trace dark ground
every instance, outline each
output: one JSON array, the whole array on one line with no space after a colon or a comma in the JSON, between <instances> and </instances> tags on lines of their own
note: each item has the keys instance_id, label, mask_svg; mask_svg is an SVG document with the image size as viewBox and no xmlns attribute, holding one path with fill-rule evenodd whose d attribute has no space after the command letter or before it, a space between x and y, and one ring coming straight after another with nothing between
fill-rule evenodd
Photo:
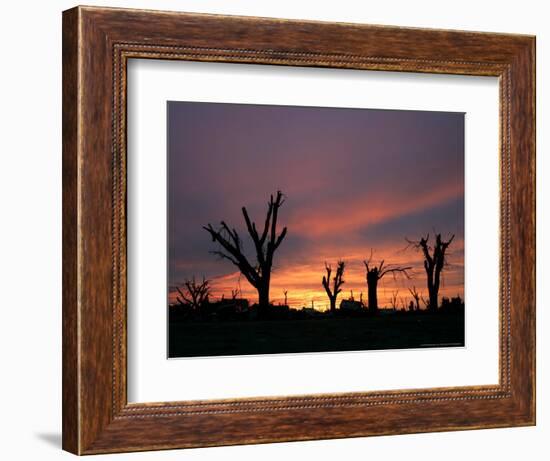
<instances>
[{"instance_id":1,"label":"dark ground","mask_svg":"<svg viewBox=\"0 0 550 461\"><path fill-rule=\"evenodd\" d=\"M356 318L317 318L301 320L288 320L205 322L171 321L169 327L169 358L182 357L244 355L286 353L371 350L417 348L451 346L464 346L464 311L457 313L420 313L410 314L398 313Z\"/></svg>"}]
</instances>

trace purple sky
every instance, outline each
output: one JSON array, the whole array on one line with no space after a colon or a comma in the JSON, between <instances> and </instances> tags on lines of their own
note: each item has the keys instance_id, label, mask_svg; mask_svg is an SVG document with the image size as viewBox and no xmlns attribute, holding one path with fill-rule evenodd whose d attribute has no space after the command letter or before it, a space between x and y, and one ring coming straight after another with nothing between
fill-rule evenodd
<instances>
[{"instance_id":1,"label":"purple sky","mask_svg":"<svg viewBox=\"0 0 550 461\"><path fill-rule=\"evenodd\" d=\"M208 252L217 248L201 226L211 223L216 227L222 219L241 232L245 245L249 244L240 208L246 206L252 219L263 223L269 195L280 189L287 198L280 212L280 226L288 225L288 234L275 256L275 266L270 297L275 303L283 300L282 290L288 290L289 303L295 307L314 304L323 309L327 303L321 284L325 261L335 263L339 257L347 262L345 297L352 288L357 295L366 288L362 262L374 248L374 259L385 259L387 263L411 264L415 268L412 282L388 277L380 287L379 302L384 306L395 289L408 302L407 287L414 285L427 296L421 255L410 249L405 250L405 237L416 238L434 231L457 234L449 253L449 265L441 295L463 295L464 179L464 113L223 104L187 102L168 102L169 286L180 285L187 278L204 276L212 280L215 296L228 295L239 286L238 270L228 261L219 259ZM255 301L255 292L242 277L240 285L243 295Z\"/></svg>"}]
</instances>

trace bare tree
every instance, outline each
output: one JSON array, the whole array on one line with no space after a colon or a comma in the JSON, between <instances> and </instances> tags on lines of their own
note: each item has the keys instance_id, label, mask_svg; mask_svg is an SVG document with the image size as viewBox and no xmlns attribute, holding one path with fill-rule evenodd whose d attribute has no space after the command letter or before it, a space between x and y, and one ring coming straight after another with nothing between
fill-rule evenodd
<instances>
[{"instance_id":1,"label":"bare tree","mask_svg":"<svg viewBox=\"0 0 550 461\"><path fill-rule=\"evenodd\" d=\"M420 298L421 296L417 291L415 286L413 286L413 289L409 288L409 291L414 299L415 303L415 310L420 310Z\"/></svg>"},{"instance_id":2,"label":"bare tree","mask_svg":"<svg viewBox=\"0 0 550 461\"><path fill-rule=\"evenodd\" d=\"M399 290L395 291L397 292L392 292L391 304L392 308L394 311L397 310L398 304L398 298Z\"/></svg>"},{"instance_id":3,"label":"bare tree","mask_svg":"<svg viewBox=\"0 0 550 461\"><path fill-rule=\"evenodd\" d=\"M332 280L332 289L330 285L331 283L331 278L332 270L331 265L325 264L326 274L322 280L322 284L329 298L330 302L330 311L333 312L336 310L336 300L338 295L341 291L341 286L345 283L343 277L345 266L344 261L338 261L337 266L336 273Z\"/></svg>"},{"instance_id":4,"label":"bare tree","mask_svg":"<svg viewBox=\"0 0 550 461\"><path fill-rule=\"evenodd\" d=\"M258 305L268 307L270 283L274 254L287 234L286 226L278 236L277 234L277 222L279 209L284 203L283 195L279 190L275 197L271 195L268 204L268 208L262 232L260 234L256 227L256 223L250 220L246 207L242 207L242 213L250 236L254 244L256 255L256 263L251 263L245 255L240 236L234 228L230 228L225 222L221 221L221 229L215 230L210 223L203 227L211 236L213 242L218 242L223 249L212 252L213 253L232 262L238 268L248 281L258 292Z\"/></svg>"},{"instance_id":5,"label":"bare tree","mask_svg":"<svg viewBox=\"0 0 550 461\"><path fill-rule=\"evenodd\" d=\"M287 294L288 296L288 290L283 290L284 296L284 305L287 306L288 306L288 299Z\"/></svg>"},{"instance_id":6,"label":"bare tree","mask_svg":"<svg viewBox=\"0 0 550 461\"><path fill-rule=\"evenodd\" d=\"M180 305L189 305L194 310L199 310L204 304L208 302L208 298L210 294L210 290L209 281L203 277L202 282L197 282L193 275L193 279L184 281L185 291L184 293L178 286L176 289L179 295L176 299Z\"/></svg>"},{"instance_id":7,"label":"bare tree","mask_svg":"<svg viewBox=\"0 0 550 461\"><path fill-rule=\"evenodd\" d=\"M428 244L429 238L429 233L426 238L422 238L418 241L406 240L423 253L424 259L424 266L427 276L427 284L429 296L428 309L434 311L438 309L438 294L440 286L441 273L446 265L446 259L445 254L448 248L455 236L454 234L446 241L442 240L441 234L436 234L435 244L433 248Z\"/></svg>"},{"instance_id":8,"label":"bare tree","mask_svg":"<svg viewBox=\"0 0 550 461\"><path fill-rule=\"evenodd\" d=\"M377 312L378 308L377 291L378 283L383 277L390 273L395 277L396 274L400 273L409 279L410 277L407 271L411 269L411 267L406 267L391 265L385 265L385 261L383 259L378 266L372 264L372 250L369 259L364 261L364 263L366 270L366 277L368 292L368 309L372 312Z\"/></svg>"}]
</instances>

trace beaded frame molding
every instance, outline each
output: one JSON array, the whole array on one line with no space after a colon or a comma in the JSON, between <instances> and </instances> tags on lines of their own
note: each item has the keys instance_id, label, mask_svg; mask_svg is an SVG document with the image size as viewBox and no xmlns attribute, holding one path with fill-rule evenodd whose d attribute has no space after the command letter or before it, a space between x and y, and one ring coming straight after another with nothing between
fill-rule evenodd
<instances>
[{"instance_id":1,"label":"beaded frame molding","mask_svg":"<svg viewBox=\"0 0 550 461\"><path fill-rule=\"evenodd\" d=\"M76 454L85 454L360 436L531 425L535 424L535 38L530 36L344 24L88 7L76 7L63 13L63 449ZM241 63L492 76L500 78L500 282L499 385L258 398L171 402L139 404L127 402L126 309L126 73L128 59L137 58Z\"/></svg>"}]
</instances>

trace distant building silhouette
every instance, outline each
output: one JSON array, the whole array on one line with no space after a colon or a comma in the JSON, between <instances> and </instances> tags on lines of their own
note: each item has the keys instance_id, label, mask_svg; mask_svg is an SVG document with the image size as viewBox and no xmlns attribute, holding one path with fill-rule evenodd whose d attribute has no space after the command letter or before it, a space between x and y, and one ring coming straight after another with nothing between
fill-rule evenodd
<instances>
[{"instance_id":1,"label":"distant building silhouette","mask_svg":"<svg viewBox=\"0 0 550 461\"><path fill-rule=\"evenodd\" d=\"M340 309L344 311L361 311L365 308L361 302L353 300L354 299L348 299L346 300L342 300L340 303Z\"/></svg>"}]
</instances>

